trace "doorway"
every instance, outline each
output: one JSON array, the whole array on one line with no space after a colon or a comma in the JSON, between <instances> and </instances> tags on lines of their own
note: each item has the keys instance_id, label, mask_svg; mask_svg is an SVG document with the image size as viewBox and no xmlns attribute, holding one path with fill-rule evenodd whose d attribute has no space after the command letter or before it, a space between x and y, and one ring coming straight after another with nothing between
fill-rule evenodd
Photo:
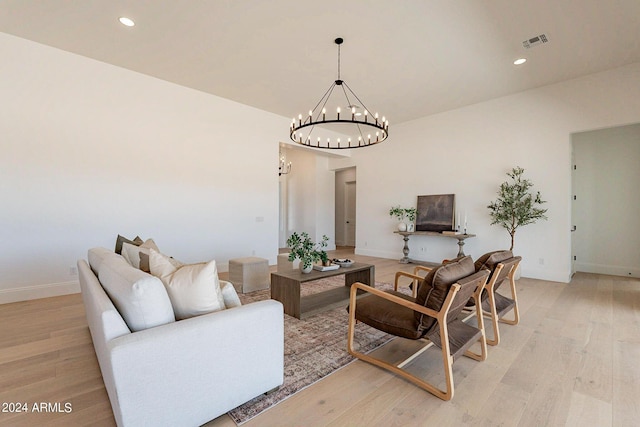
<instances>
[{"instance_id":1,"label":"doorway","mask_svg":"<svg viewBox=\"0 0 640 427\"><path fill-rule=\"evenodd\" d=\"M345 246L355 247L356 235L356 181L350 181L345 183Z\"/></svg>"},{"instance_id":2,"label":"doorway","mask_svg":"<svg viewBox=\"0 0 640 427\"><path fill-rule=\"evenodd\" d=\"M572 167L572 261L575 271L633 277L640 277L640 227L637 220L640 215L640 169L637 165L640 161L640 124L636 124L571 134L573 156L574 161Z\"/></svg>"},{"instance_id":3,"label":"doorway","mask_svg":"<svg viewBox=\"0 0 640 427\"><path fill-rule=\"evenodd\" d=\"M357 192L356 171L355 167L344 169L335 172L335 222L336 246L343 246L356 247L357 216Z\"/></svg>"}]
</instances>

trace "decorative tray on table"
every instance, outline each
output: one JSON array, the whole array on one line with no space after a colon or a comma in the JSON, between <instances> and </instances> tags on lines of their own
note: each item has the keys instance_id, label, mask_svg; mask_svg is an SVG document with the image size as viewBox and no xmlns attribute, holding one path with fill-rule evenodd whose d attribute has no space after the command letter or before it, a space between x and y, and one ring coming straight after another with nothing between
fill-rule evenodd
<instances>
[{"instance_id":1,"label":"decorative tray on table","mask_svg":"<svg viewBox=\"0 0 640 427\"><path fill-rule=\"evenodd\" d=\"M316 264L313 265L313 269L319 271L326 271L335 270L340 268L340 265L333 263L327 266Z\"/></svg>"},{"instance_id":2,"label":"decorative tray on table","mask_svg":"<svg viewBox=\"0 0 640 427\"><path fill-rule=\"evenodd\" d=\"M342 267L350 267L353 263L353 261L349 259L333 259L332 262Z\"/></svg>"}]
</instances>

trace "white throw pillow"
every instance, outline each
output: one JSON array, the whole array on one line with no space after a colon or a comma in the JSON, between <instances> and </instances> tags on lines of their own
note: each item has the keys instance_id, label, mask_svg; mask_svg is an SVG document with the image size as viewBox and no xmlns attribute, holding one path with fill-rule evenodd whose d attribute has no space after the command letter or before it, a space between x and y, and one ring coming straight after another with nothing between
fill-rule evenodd
<instances>
[{"instance_id":1,"label":"white throw pillow","mask_svg":"<svg viewBox=\"0 0 640 427\"><path fill-rule=\"evenodd\" d=\"M181 265L174 260L152 249L150 249L150 268L152 274L158 276L165 286L173 307L176 318L179 320L225 309L225 304L218 277L217 268L215 260L205 263Z\"/></svg>"},{"instance_id":2,"label":"white throw pillow","mask_svg":"<svg viewBox=\"0 0 640 427\"><path fill-rule=\"evenodd\" d=\"M155 276L161 278L170 274L174 272L179 268L185 264L161 253L157 250L153 249L149 249L149 261L150 273Z\"/></svg>"},{"instance_id":3,"label":"white throw pillow","mask_svg":"<svg viewBox=\"0 0 640 427\"><path fill-rule=\"evenodd\" d=\"M227 309L241 306L242 304L232 283L224 280L219 280L220 285L222 294L224 301L225 306Z\"/></svg>"},{"instance_id":4,"label":"white throw pillow","mask_svg":"<svg viewBox=\"0 0 640 427\"><path fill-rule=\"evenodd\" d=\"M131 331L137 331L173 322L175 319L170 299L168 293L163 284L158 278L134 268L130 265L119 255L111 252L110 256L104 258L99 264L98 277L104 289L129 327Z\"/></svg>"},{"instance_id":5,"label":"white throw pillow","mask_svg":"<svg viewBox=\"0 0 640 427\"><path fill-rule=\"evenodd\" d=\"M149 250L152 249L159 252L159 250L153 239L148 239L139 246L125 242L123 242L122 247L121 254L129 264L146 272L149 272L148 262L144 263L141 262L143 256L149 256Z\"/></svg>"}]
</instances>

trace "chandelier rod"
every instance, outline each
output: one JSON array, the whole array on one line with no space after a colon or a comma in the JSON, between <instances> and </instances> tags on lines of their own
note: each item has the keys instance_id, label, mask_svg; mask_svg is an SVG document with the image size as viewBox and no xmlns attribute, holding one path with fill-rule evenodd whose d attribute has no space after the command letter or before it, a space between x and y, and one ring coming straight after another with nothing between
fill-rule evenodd
<instances>
[{"instance_id":1,"label":"chandelier rod","mask_svg":"<svg viewBox=\"0 0 640 427\"><path fill-rule=\"evenodd\" d=\"M340 53L341 51L341 45L343 41L343 39L341 38L337 38L336 37L335 42L338 46L338 56L337 60L338 70L338 81L340 81L341 77L340 73L341 65L340 61L341 57Z\"/></svg>"}]
</instances>

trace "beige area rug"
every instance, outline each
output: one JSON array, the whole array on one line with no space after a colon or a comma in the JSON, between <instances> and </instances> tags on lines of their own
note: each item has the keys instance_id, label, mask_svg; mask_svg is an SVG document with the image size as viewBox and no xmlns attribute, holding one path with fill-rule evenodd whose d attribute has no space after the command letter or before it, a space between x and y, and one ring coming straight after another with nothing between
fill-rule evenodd
<instances>
[{"instance_id":1,"label":"beige area rug","mask_svg":"<svg viewBox=\"0 0 640 427\"><path fill-rule=\"evenodd\" d=\"M284 315L284 383L278 390L268 395L261 395L229 412L229 416L239 425L314 383L354 360L347 350L348 313L345 306L314 315L304 320L299 320L288 315ZM389 341L392 336L376 330L362 323L357 323L356 345L361 351L368 352ZM306 295L327 290L334 287L344 286L344 278L339 276L306 283L301 286L301 294ZM270 298L269 289L240 295L243 304ZM391 289L390 285L376 283L376 288Z\"/></svg>"}]
</instances>

